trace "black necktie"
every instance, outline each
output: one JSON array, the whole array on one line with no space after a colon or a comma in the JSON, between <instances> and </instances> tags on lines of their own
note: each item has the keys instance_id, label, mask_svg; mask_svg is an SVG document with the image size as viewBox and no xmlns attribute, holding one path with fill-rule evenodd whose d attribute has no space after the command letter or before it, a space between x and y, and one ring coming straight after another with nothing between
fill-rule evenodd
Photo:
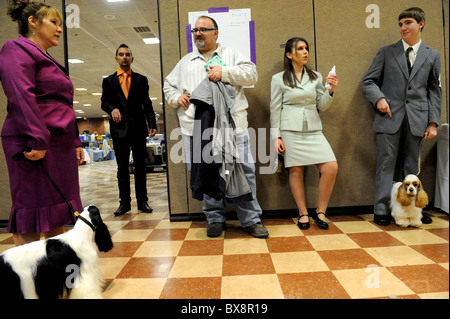
<instances>
[{"instance_id":1,"label":"black necktie","mask_svg":"<svg viewBox=\"0 0 450 319\"><path fill-rule=\"evenodd\" d=\"M411 72L412 67L411 65L410 56L409 58L410 52L414 49L411 47L409 47L406 51L405 53L408 67L408 71Z\"/></svg>"}]
</instances>

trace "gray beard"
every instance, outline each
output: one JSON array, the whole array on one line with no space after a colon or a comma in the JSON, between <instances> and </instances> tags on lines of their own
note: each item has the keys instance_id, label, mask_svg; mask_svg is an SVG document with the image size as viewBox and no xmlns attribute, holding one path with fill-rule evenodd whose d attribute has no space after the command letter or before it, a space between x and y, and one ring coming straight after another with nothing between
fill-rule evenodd
<instances>
[{"instance_id":1,"label":"gray beard","mask_svg":"<svg viewBox=\"0 0 450 319\"><path fill-rule=\"evenodd\" d=\"M205 44L205 42L195 41L195 44L198 49L200 49L204 48Z\"/></svg>"}]
</instances>

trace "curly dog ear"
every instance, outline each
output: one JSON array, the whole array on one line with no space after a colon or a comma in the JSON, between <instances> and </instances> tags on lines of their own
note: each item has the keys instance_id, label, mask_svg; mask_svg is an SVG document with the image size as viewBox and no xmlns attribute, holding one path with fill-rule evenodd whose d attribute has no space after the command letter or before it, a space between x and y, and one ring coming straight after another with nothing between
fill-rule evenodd
<instances>
[{"instance_id":1,"label":"curly dog ear","mask_svg":"<svg viewBox=\"0 0 450 319\"><path fill-rule=\"evenodd\" d=\"M406 192L404 183L402 183L399 187L397 191L397 201L403 206L410 206L412 202L412 198L408 196Z\"/></svg>"},{"instance_id":2,"label":"curly dog ear","mask_svg":"<svg viewBox=\"0 0 450 319\"><path fill-rule=\"evenodd\" d=\"M416 200L415 202L415 206L419 208L424 208L428 205L429 201L427 194L423 189L422 184L421 182L418 187L418 191Z\"/></svg>"}]
</instances>

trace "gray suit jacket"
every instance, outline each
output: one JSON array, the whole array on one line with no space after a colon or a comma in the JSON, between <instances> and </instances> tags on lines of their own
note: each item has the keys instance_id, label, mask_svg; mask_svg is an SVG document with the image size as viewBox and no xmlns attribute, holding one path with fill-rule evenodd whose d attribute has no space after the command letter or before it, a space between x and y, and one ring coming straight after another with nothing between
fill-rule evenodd
<instances>
[{"instance_id":1,"label":"gray suit jacket","mask_svg":"<svg viewBox=\"0 0 450 319\"><path fill-rule=\"evenodd\" d=\"M405 116L407 114L412 134L416 136L423 136L429 123L434 122L439 125L441 115L442 95L440 83L440 75L441 69L440 52L431 48L422 42L419 48L411 73L409 74L402 42L401 40L395 44L384 47L379 50L361 84L365 96L375 107L378 100L385 97L390 107L393 118L390 118L388 114L377 111L373 125L374 132L393 134L398 131Z\"/></svg>"}]
</instances>

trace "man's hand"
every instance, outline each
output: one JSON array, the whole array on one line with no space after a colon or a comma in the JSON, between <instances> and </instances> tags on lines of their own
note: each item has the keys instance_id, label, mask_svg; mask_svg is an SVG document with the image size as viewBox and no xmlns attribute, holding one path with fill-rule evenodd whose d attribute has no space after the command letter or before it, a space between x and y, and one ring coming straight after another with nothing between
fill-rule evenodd
<instances>
[{"instance_id":1,"label":"man's hand","mask_svg":"<svg viewBox=\"0 0 450 319\"><path fill-rule=\"evenodd\" d=\"M222 80L222 67L220 66L210 66L210 70L208 73L208 78L212 81L217 82Z\"/></svg>"},{"instance_id":2,"label":"man's hand","mask_svg":"<svg viewBox=\"0 0 450 319\"><path fill-rule=\"evenodd\" d=\"M389 117L392 118L392 116L391 112L390 107L385 98L381 98L377 103L377 108L380 112L384 113L388 113Z\"/></svg>"},{"instance_id":3,"label":"man's hand","mask_svg":"<svg viewBox=\"0 0 450 319\"><path fill-rule=\"evenodd\" d=\"M121 121L122 117L121 113L120 113L119 109L115 108L117 109L115 109L111 112L111 116L113 120L113 121L117 123Z\"/></svg>"},{"instance_id":4,"label":"man's hand","mask_svg":"<svg viewBox=\"0 0 450 319\"><path fill-rule=\"evenodd\" d=\"M190 94L182 94L178 99L177 104L186 109L189 108L190 103L191 104L189 100L190 96Z\"/></svg>"},{"instance_id":5,"label":"man's hand","mask_svg":"<svg viewBox=\"0 0 450 319\"><path fill-rule=\"evenodd\" d=\"M157 132L157 130L155 129L150 129L149 132L149 136L151 137L155 136L155 135Z\"/></svg>"},{"instance_id":6,"label":"man's hand","mask_svg":"<svg viewBox=\"0 0 450 319\"><path fill-rule=\"evenodd\" d=\"M437 136L437 127L436 123L430 123L427 128L424 137L426 139L431 139Z\"/></svg>"}]
</instances>

